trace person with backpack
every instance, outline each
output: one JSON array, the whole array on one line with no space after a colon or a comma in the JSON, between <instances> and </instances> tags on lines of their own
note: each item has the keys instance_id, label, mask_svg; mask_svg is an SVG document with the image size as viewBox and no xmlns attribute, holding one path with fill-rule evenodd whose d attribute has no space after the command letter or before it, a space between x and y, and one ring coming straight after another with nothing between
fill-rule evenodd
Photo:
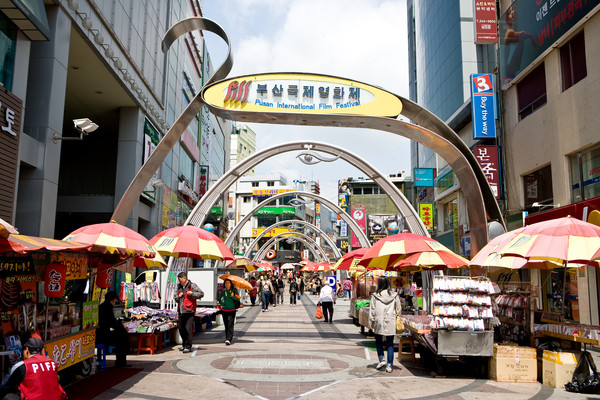
<instances>
[{"instance_id":1,"label":"person with backpack","mask_svg":"<svg viewBox=\"0 0 600 400\"><path fill-rule=\"evenodd\" d=\"M259 285L259 290L261 294L262 304L262 312L268 311L268 308L271 297L274 292L273 286L268 278L261 276Z\"/></svg>"},{"instance_id":2,"label":"person with backpack","mask_svg":"<svg viewBox=\"0 0 600 400\"><path fill-rule=\"evenodd\" d=\"M298 284L295 279L295 278L292 277L290 281L290 286L289 290L290 294L290 306L294 306L296 305L298 290L299 290L298 285Z\"/></svg>"}]
</instances>

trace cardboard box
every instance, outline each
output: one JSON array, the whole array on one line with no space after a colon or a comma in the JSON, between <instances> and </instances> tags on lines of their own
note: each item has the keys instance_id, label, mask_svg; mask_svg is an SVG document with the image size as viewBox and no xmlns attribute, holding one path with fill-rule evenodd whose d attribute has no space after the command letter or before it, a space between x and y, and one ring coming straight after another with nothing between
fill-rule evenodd
<instances>
[{"instance_id":1,"label":"cardboard box","mask_svg":"<svg viewBox=\"0 0 600 400\"><path fill-rule=\"evenodd\" d=\"M364 307L359 310L359 316L358 321L359 319L359 324L367 328L369 328L369 314L370 308L368 307Z\"/></svg>"},{"instance_id":2,"label":"cardboard box","mask_svg":"<svg viewBox=\"0 0 600 400\"><path fill-rule=\"evenodd\" d=\"M554 352L546 350L543 353L543 371L542 382L545 384L555 388L563 388L565 384L572 380L573 373L577 365L577 358L574 353L562 352Z\"/></svg>"},{"instance_id":3,"label":"cardboard box","mask_svg":"<svg viewBox=\"0 0 600 400\"><path fill-rule=\"evenodd\" d=\"M502 382L537 382L537 369L538 369L536 352L535 348L514 346L503 346L495 344L494 347L494 356L490 359L489 370L489 375L490 379Z\"/></svg>"}]
</instances>

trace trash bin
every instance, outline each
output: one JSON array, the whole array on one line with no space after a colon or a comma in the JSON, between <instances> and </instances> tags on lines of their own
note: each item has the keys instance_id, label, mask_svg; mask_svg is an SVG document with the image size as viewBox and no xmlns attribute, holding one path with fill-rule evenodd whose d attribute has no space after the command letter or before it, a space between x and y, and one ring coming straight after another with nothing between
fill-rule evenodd
<instances>
[{"instance_id":1,"label":"trash bin","mask_svg":"<svg viewBox=\"0 0 600 400\"><path fill-rule=\"evenodd\" d=\"M215 324L218 325L223 325L223 319L222 314L218 314L216 315Z\"/></svg>"}]
</instances>

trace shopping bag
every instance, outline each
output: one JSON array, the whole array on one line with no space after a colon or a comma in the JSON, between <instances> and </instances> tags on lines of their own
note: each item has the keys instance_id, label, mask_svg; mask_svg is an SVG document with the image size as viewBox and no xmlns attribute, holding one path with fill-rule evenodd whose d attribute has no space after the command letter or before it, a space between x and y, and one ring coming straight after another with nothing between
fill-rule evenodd
<instances>
[{"instance_id":1,"label":"shopping bag","mask_svg":"<svg viewBox=\"0 0 600 400\"><path fill-rule=\"evenodd\" d=\"M401 333L404 332L405 328L404 324L401 317L399 316L397 316L396 321L396 331L397 333Z\"/></svg>"},{"instance_id":2,"label":"shopping bag","mask_svg":"<svg viewBox=\"0 0 600 400\"><path fill-rule=\"evenodd\" d=\"M323 318L323 314L322 312L321 305L318 305L317 308L315 316L316 319L320 319Z\"/></svg>"},{"instance_id":3,"label":"shopping bag","mask_svg":"<svg viewBox=\"0 0 600 400\"><path fill-rule=\"evenodd\" d=\"M300 292L297 296L297 300L300 300L301 299L301 295Z\"/></svg>"}]
</instances>

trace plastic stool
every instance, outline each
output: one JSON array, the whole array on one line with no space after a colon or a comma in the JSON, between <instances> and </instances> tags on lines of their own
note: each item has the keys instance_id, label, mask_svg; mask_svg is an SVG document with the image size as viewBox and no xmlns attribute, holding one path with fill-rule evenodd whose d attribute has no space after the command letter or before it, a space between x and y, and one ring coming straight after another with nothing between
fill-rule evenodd
<instances>
[{"instance_id":1,"label":"plastic stool","mask_svg":"<svg viewBox=\"0 0 600 400\"><path fill-rule=\"evenodd\" d=\"M149 351L153 355L156 351L156 335L149 333L139 333L138 347L137 354L139 355L141 351ZM144 344L147 340L147 345Z\"/></svg>"},{"instance_id":2,"label":"plastic stool","mask_svg":"<svg viewBox=\"0 0 600 400\"><path fill-rule=\"evenodd\" d=\"M105 344L101 344L97 343L95 346L96 352L96 362L98 367L102 367L103 370L106 370L106 348Z\"/></svg>"},{"instance_id":3,"label":"plastic stool","mask_svg":"<svg viewBox=\"0 0 600 400\"><path fill-rule=\"evenodd\" d=\"M163 336L162 340L164 346L168 345L171 343L171 339L170 330L167 330L162 332Z\"/></svg>"},{"instance_id":4,"label":"plastic stool","mask_svg":"<svg viewBox=\"0 0 600 400\"><path fill-rule=\"evenodd\" d=\"M414 339L412 336L400 336L399 339L400 339L399 346L398 359L401 363L402 359L402 355L410 355L414 363L415 362L416 362L415 350ZM408 353L403 352L403 345L405 344L409 345L410 349L410 352Z\"/></svg>"}]
</instances>

